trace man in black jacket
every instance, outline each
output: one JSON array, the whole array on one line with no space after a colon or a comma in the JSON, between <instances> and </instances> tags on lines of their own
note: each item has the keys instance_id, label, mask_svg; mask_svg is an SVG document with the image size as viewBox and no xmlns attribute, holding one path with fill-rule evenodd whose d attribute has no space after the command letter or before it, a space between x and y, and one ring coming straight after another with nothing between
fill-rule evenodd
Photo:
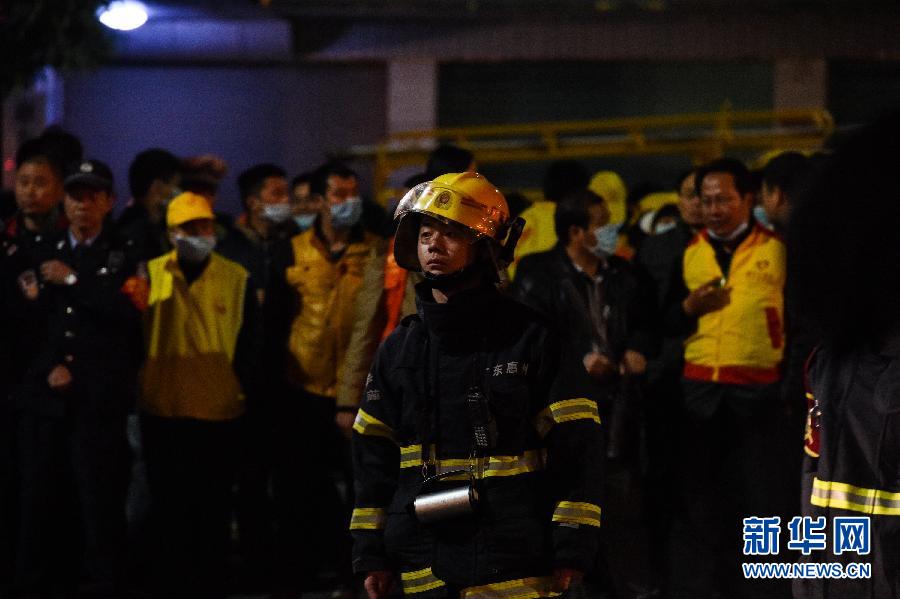
<instances>
[{"instance_id":1,"label":"man in black jacket","mask_svg":"<svg viewBox=\"0 0 900 599\"><path fill-rule=\"evenodd\" d=\"M128 449L125 433L127 415L132 406L140 348L140 312L123 289L137 267L127 248L112 237L103 225L113 205L111 172L104 163L84 160L65 178L65 214L71 226L41 252L35 251L14 278L18 292L11 295L10 308L18 321L27 323L16 332L40 341L29 345L25 339L14 338L15 347L34 349L20 356L25 372L13 391L16 411L16 459L20 487L16 579L23 592L44 592L54 586L80 586L80 596L118 597L125 528L124 498L128 468Z\"/></svg>"},{"instance_id":2,"label":"man in black jacket","mask_svg":"<svg viewBox=\"0 0 900 599\"><path fill-rule=\"evenodd\" d=\"M354 428L353 444L356 503L350 528L354 538L354 571L366 573L366 588L371 599L386 597L397 572L404 595L417 597L550 596L568 588L591 563L600 521L599 490L599 418L595 402L584 397L577 373L567 376L559 358L561 349L537 316L525 307L500 295L493 284L504 261L492 259L510 248L502 248L509 213L503 196L478 173L447 174L412 190L397 209L400 216L394 254L401 267L423 272L426 279L417 289L419 314L405 318L378 351ZM470 513L455 515L423 510L422 495L445 491L464 498L460 508L475 505Z\"/></svg>"},{"instance_id":3,"label":"man in black jacket","mask_svg":"<svg viewBox=\"0 0 900 599\"><path fill-rule=\"evenodd\" d=\"M601 197L587 189L573 193L558 204L554 220L559 242L555 249L526 257L520 263L512 294L544 314L559 328L562 343L570 349L575 361L569 368L583 368L594 382L588 396L598 402L607 433L607 458L604 500L607 510L604 540L605 556L617 595L622 597L645 596L653 590L646 518L643 508L638 442L641 427L640 378L646 368L646 358L652 351L653 303L648 282L628 262L614 255L617 238L617 226L609 224L609 210Z\"/></svg>"}]
</instances>

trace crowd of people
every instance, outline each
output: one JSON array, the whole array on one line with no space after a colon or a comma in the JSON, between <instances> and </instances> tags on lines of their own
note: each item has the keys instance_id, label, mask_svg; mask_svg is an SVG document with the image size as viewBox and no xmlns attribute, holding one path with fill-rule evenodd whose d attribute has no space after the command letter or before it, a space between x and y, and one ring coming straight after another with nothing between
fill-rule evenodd
<instances>
[{"instance_id":1,"label":"crowd of people","mask_svg":"<svg viewBox=\"0 0 900 599\"><path fill-rule=\"evenodd\" d=\"M325 589L334 597L385 597L539 597L583 593L612 598L791 597L790 581L744 578L743 519L846 511L874 518L875 571L869 581L797 585L797 597L896 597L900 584L897 398L872 381L889 382L896 346L895 292L877 300L824 290L821 278L844 274L867 290L900 253L892 227L896 210L874 168L898 158L896 118L864 131L831 155L782 152L755 170L726 157L687 170L666 190L631 192L615 172L591 173L577 160L555 161L545 172L541 202L501 193L477 170L476 155L454 146L440 146L390 207L362 198L357 173L335 161L294 177L277 164L257 164L237 176L243 213L236 219L215 210L226 165L213 156L181 158L156 147L138 153L128 170L129 204L114 218L114 176L104 162L85 158L77 138L55 127L21 145L16 153L14 203L3 211L0 265L0 597L224 597L241 589L286 598ZM837 224L863 230L852 210L839 215L833 198L850 183L885 229L870 251L833 252L833 240L863 246L859 237L822 237ZM786 534L771 561L814 559L784 549ZM812 291L835 294L833 305L813 309ZM849 399L867 408L845 421ZM437 507L454 500L449 518Z\"/></svg>"}]
</instances>

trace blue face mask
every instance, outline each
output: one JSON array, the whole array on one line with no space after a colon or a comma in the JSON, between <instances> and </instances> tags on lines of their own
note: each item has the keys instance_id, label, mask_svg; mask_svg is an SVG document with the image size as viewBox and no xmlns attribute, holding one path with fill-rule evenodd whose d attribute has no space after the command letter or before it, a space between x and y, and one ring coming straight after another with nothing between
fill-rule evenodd
<instances>
[{"instance_id":1,"label":"blue face mask","mask_svg":"<svg viewBox=\"0 0 900 599\"><path fill-rule=\"evenodd\" d=\"M588 249L598 257L605 258L614 254L618 244L618 233L620 228L620 224L609 223L594 230L593 233L595 240L595 244Z\"/></svg>"},{"instance_id":2,"label":"blue face mask","mask_svg":"<svg viewBox=\"0 0 900 599\"><path fill-rule=\"evenodd\" d=\"M310 228L314 222L316 218L317 214L314 213L310 214L305 214L297 215L293 217L294 221L300 230L300 231L304 231Z\"/></svg>"},{"instance_id":3,"label":"blue face mask","mask_svg":"<svg viewBox=\"0 0 900 599\"><path fill-rule=\"evenodd\" d=\"M337 228L348 228L352 227L358 223L362 215L363 207L361 198L357 196L349 198L340 204L332 205L330 209L331 211L332 225Z\"/></svg>"},{"instance_id":4,"label":"blue face mask","mask_svg":"<svg viewBox=\"0 0 900 599\"><path fill-rule=\"evenodd\" d=\"M769 218L763 206L758 204L753 207L753 215L757 222L758 222L763 226L769 229L773 229L774 225Z\"/></svg>"}]
</instances>

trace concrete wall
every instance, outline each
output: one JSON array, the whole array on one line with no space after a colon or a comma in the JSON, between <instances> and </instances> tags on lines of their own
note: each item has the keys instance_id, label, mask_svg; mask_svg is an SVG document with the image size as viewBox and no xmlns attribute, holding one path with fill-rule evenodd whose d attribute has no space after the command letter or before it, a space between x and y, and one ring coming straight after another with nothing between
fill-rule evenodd
<instances>
[{"instance_id":1,"label":"concrete wall","mask_svg":"<svg viewBox=\"0 0 900 599\"><path fill-rule=\"evenodd\" d=\"M68 77L65 82L65 116L63 125L82 138L87 155L108 161L116 176L120 206L128 199L127 168L136 153L148 147L163 147L181 156L215 152L228 162L230 171L220 194L220 208L231 213L240 210L235 179L240 171L256 163L270 161L285 167L291 175L317 166L327 154L355 144L375 143L386 133L385 68L376 64L255 67L108 67L94 73Z\"/></svg>"}]
</instances>

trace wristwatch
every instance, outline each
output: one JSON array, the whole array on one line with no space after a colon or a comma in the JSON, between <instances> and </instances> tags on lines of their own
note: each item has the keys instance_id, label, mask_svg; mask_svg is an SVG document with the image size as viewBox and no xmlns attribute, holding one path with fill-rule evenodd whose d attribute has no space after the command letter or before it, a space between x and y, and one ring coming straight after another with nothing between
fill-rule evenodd
<instances>
[{"instance_id":1,"label":"wristwatch","mask_svg":"<svg viewBox=\"0 0 900 599\"><path fill-rule=\"evenodd\" d=\"M64 279L64 283L69 286L75 285L77 282L77 275L74 273L69 273Z\"/></svg>"}]
</instances>

